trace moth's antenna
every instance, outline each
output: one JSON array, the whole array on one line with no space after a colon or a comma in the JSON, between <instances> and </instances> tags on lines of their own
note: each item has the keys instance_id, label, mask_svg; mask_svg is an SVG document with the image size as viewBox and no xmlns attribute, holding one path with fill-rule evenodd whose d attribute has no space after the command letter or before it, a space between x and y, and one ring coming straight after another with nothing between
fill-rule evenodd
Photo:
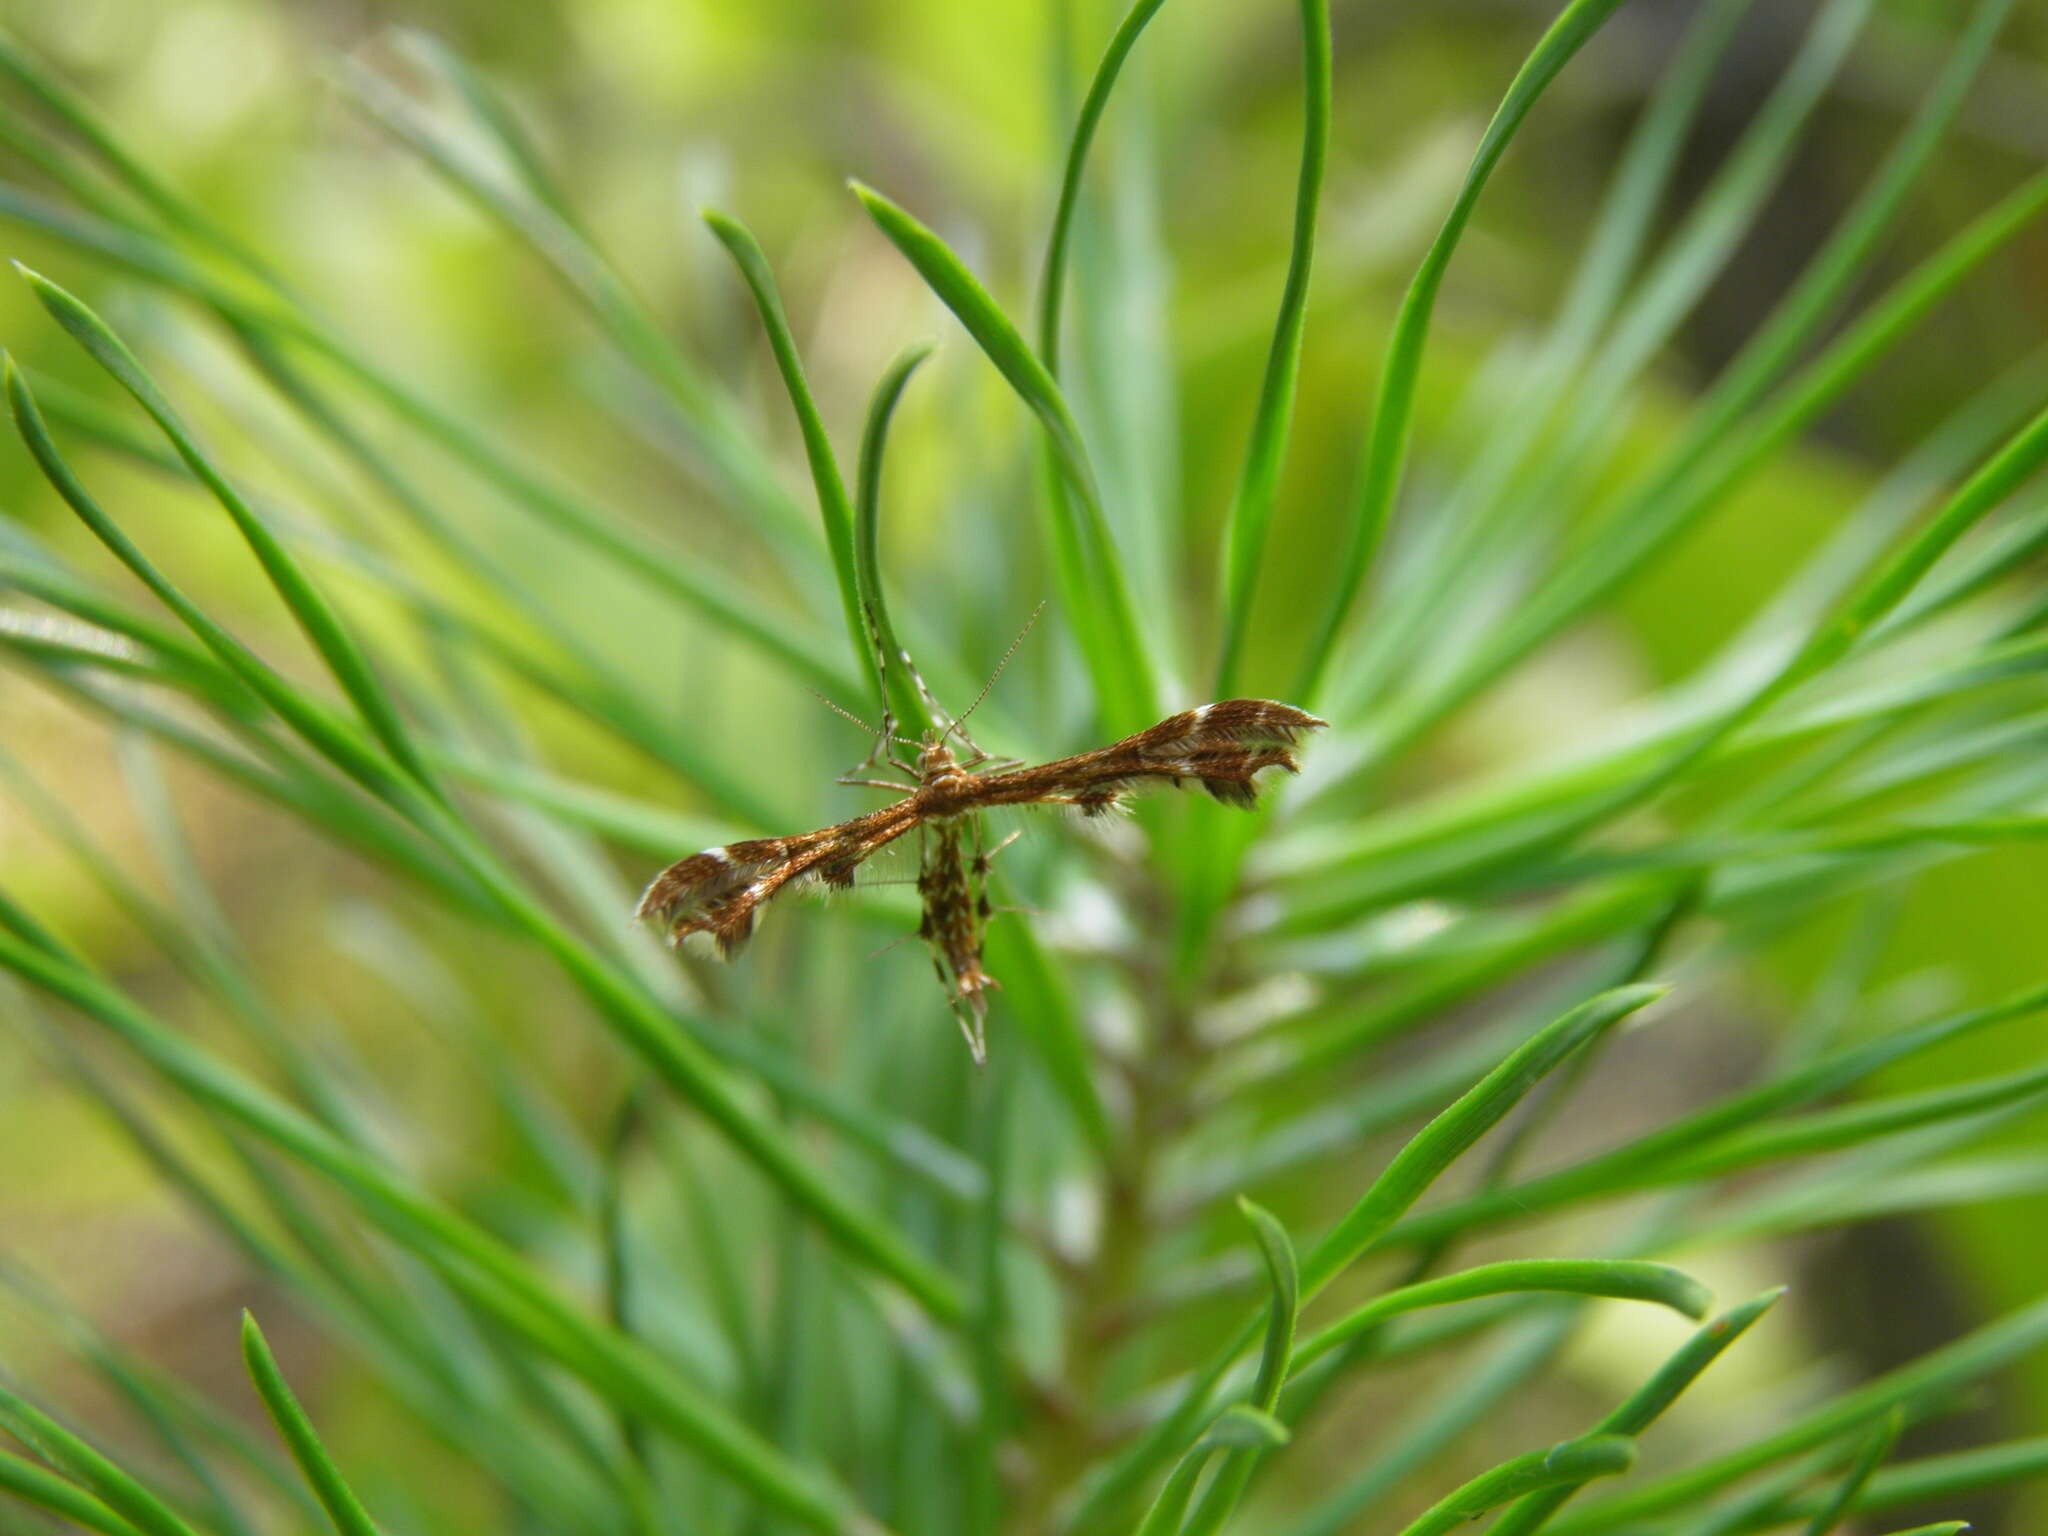
<instances>
[{"instance_id":1,"label":"moth's antenna","mask_svg":"<svg viewBox=\"0 0 2048 1536\"><path fill-rule=\"evenodd\" d=\"M947 727L941 738L941 742L949 735L958 730L988 696L1019 647L1035 625L1046 604L1042 600L1033 611L1026 623L1005 652L981 692L964 712Z\"/></svg>"},{"instance_id":2,"label":"moth's antenna","mask_svg":"<svg viewBox=\"0 0 2048 1536\"><path fill-rule=\"evenodd\" d=\"M834 712L860 727L866 733L904 746L919 747L920 743L903 738L886 729L880 729L842 707L818 690L809 689L812 695Z\"/></svg>"}]
</instances>

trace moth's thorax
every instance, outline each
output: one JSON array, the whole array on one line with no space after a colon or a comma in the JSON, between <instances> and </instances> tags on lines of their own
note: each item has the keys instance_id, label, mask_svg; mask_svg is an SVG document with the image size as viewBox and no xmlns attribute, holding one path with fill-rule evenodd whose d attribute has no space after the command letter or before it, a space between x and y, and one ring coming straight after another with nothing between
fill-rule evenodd
<instances>
[{"instance_id":1,"label":"moth's thorax","mask_svg":"<svg viewBox=\"0 0 2048 1536\"><path fill-rule=\"evenodd\" d=\"M939 819L955 816L969 808L976 785L976 776L961 768L947 744L941 739L923 748L918 759L919 788L914 797L921 812L928 818Z\"/></svg>"}]
</instances>

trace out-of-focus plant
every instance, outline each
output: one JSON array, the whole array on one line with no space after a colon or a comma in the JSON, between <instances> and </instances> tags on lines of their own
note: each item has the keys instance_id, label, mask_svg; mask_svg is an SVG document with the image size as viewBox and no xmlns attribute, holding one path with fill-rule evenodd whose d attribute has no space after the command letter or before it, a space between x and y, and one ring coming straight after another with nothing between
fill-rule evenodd
<instances>
[{"instance_id":1,"label":"out-of-focus plant","mask_svg":"<svg viewBox=\"0 0 2048 1536\"><path fill-rule=\"evenodd\" d=\"M1302 365L1332 107L1327 4L1302 0L1303 132L1291 249L1236 484L1147 498L1182 452L1170 410L1120 417L1168 369L1120 307L1165 303L1142 249L1086 240L1091 145L1162 0L1139 0L1079 97L1029 320L886 190L853 193L1020 407L991 436L938 539L957 582L892 579L885 449L926 347L885 368L850 465L813 399L768 256L736 216L714 213L795 411L816 513L788 492L768 432L654 317L487 78L428 40L405 38L406 79L352 65L355 101L573 296L730 531L716 551L603 501L404 371L175 185L25 48L0 42L11 156L0 214L63 250L63 270L22 279L134 410L7 365L10 413L29 456L100 547L67 557L21 522L0 523L0 640L13 667L115 732L148 852L113 843L22 759L4 759L13 802L71 849L202 1006L188 1021L16 899L0 898L7 1013L238 1253L379 1382L392 1413L490 1480L508 1527L553 1531L838 1531L1445 1532L1487 1515L1497 1536L1810 1530L2039 1475L2041 1441L1893 1461L1893 1440L2048 1338L2048 1302L2021 1309L1872 1381L1753 1404L1731 1445L1630 1475L1665 1410L1766 1315L1777 1291L1725 1308L1669 1258L1721 1244L2048 1188L2048 1165L1983 1149L2048 1097L2044 1067L1919 1091L1861 1092L1963 1036L2027 1027L2048 983L1975 1009L1903 1019L1865 985L1889 896L1961 852L2042 835L2048 610L2024 579L2048 532L2030 482L2048 453L2038 368L1965 398L1713 661L1619 723L1482 781L1406 792L1439 729L1669 559L2048 207L2048 173L2028 180L1883 286L1873 262L1954 121L2011 5L1977 0L1937 79L1802 276L1650 454L1619 452L1644 373L1751 228L1872 5L1831 0L1718 174L1656 238L1693 117L1746 5L1704 6L1617 165L1556 321L1505 348L1446 437L1417 439L1417 403L1438 289L1502 154L1618 0L1571 0L1512 80L1393 323L1351 503L1276 520ZM1266 690L1333 722L1269 812L1156 800L1109 833L1063 828L1020 847L1006 891L1042 910L995 923L990 1065L971 1069L921 965L856 957L846 933L908 930L900 892L772 918L775 937L737 970L667 953L623 921L637 879L690 849L835 820L832 759L796 794L723 676L915 725L927 716L897 643L958 708L1027 600L1041 570L1053 614L976 718L995 749L1049 758L1207 698ZM464 1525L438 1481L331 1456L252 1320L245 1355L290 1461L81 1323L56 1288L10 1277L137 1413L117 1458L11 1389L0 1398L7 1528L230 1535L328 1522L345 1533ZM191 847L165 758L216 780L363 866L333 943L446 1032L514 1152L480 1187L446 1188L369 1070L277 1000ZM1616 1031L1685 1007L1791 923L1846 910L1862 923L1806 1012L1746 1081L1622 1139L1526 1168L1535 1133L1573 1111ZM1656 1303L1700 1325L1600 1416L1462 1481L1458 1446L1479 1425L1511 1426L1598 1297ZM180 526L102 478L118 458L224 513L306 642L273 657L236 638L237 615L179 583ZM214 398L184 398L72 289L105 268L228 341L248 366ZM593 591L653 594L694 637L684 700L620 659ZM1277 536L1327 553L1306 647L1280 672L1251 641L1282 596L1262 579ZM1396 1369L1433 1380L1425 1406L1358 1430L1336 1470L1297 1444L1349 1389ZM616 1110L593 1122L531 1047L559 1031L603 1031L627 1064ZM215 438L249 438L252 382L293 420L282 490ZM589 782L558 751L570 739L612 743L664 778L659 800ZM438 495L412 467L427 446L475 480L472 497ZM515 996L473 994L475 953L520 979Z\"/></svg>"}]
</instances>

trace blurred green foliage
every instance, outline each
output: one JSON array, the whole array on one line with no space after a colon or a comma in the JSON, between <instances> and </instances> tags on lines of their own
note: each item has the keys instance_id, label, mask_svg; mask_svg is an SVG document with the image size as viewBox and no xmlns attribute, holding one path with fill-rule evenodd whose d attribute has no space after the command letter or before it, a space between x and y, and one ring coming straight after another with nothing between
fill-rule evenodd
<instances>
[{"instance_id":1,"label":"blurred green foliage","mask_svg":"<svg viewBox=\"0 0 2048 1536\"><path fill-rule=\"evenodd\" d=\"M168 182L247 239L396 376L742 591L826 655L842 623L820 559L800 446L752 307L699 207L741 215L767 252L825 421L849 472L867 394L888 358L931 337L943 345L906 395L889 460L883 570L944 698L964 702L1039 599L1055 590L1036 532L1043 484L1014 398L844 189L850 175L926 219L1018 317L1029 312L1073 106L1114 16L1095 3L623 1L509 8L91 0L8 17ZM1169 7L1132 62L1096 156L1077 258L1081 330L1068 375L1177 705L1201 694L1214 661L1223 537L1286 258L1285 231L1299 150L1299 41L1286 7ZM453 1204L594 1283L575 1156L477 1089L478 1062L516 1062L592 1144L634 1084L537 953L479 943L468 921L393 894L383 876L201 776L174 771L197 858L281 1016L321 1020L321 1059L390 1145ZM1686 678L1742 631L1911 445L2048 340L2048 233L2023 236L1597 620L1432 734L1353 809L1514 771ZM1298 403L1242 677L1245 692L1281 696L1316 630L1354 493L1362 434L1401 293L1459 183L1487 116L1548 14L1495 1L1335 6L1335 121ZM1442 291L1418 399L1407 505L1429 505L1485 450L1489 391L1522 338L1558 305L1623 144L1693 6L1632 3L1557 82L1480 205ZM832 776L865 749L784 670L575 547L501 513L476 478L407 442L397 454L424 496L487 547L591 646L599 668L694 739L747 744L733 787L794 827L848 815ZM661 331L769 445L785 514L737 507L639 378L532 259L352 105L350 69L446 98L394 28L421 28L499 87ZM1721 984L1656 1101L1674 1114L1733 1081L1875 924L1876 946L1858 983L1894 1022L2006 997L2040 981L2048 855L2035 842L1989 847L1919 869L1869 908L1834 901L1785 924ZM1656 463L1726 362L1814 253L1932 77L1957 18L1941 3L1882 5L1746 236L1677 331L1653 372L1630 383L1613 457L1555 519L1566 538L1590 508ZM240 1281L106 1129L11 1056L1 1197L11 1259L66 1277L66 1300L103 1321L160 1284L182 1299L132 1334L181 1373L226 1372ZM691 969L687 985L708 1017L753 1021L832 1081L885 1089L898 1072L932 1132L974 1149L977 1098L911 949L863 958L909 925L903 900L866 897L843 914L777 913L745 965ZM261 465L332 519L361 497L352 472L250 385L219 333L55 241L10 225L6 251L89 299L147 362L209 438ZM2048 150L2048 16L2023 5L1858 292L1866 300L2039 167ZM94 489L215 613L298 681L318 676L230 524L119 455L94 454ZM263 1056L177 979L51 837L50 818L0 819L7 889L175 1021L248 1064ZM557 702L517 690L518 720L540 762L563 783L656 805L675 822L619 838L605 875L716 840L736 822L706 793ZM1913 1216L1930 1258L1928 1336L1911 1353L2037 1299L2048 1195ZM321 1369L316 1418L395 1526L496 1518L486 1479L449 1480L448 1457L393 1428L375 1375ZM146 841L125 773L100 729L3 672L10 748L89 831L118 848ZM1672 229L1755 118L1813 7L1761 7L1708 92L1655 233ZM1045 756L1084 735L1091 715L1068 633L1051 624L1007 681L984 735L995 749ZM37 384L125 403L19 284L0 284L0 334ZM374 575L319 569L353 624L435 696L462 694ZM1978 1079L2039 1061L2035 1032L1983 1032L1878 1080L1894 1093ZM1046 894L1055 954L1096 958L1091 892L1055 848L1024 846L1016 887ZM82 569L107 563L22 453L0 452L0 504ZM800 1226L754 1198L713 1229L762 1274L820 1265ZM643 1246L688 1253L683 1269L716 1294L703 1214L642 1194ZM731 1343L691 1307L650 1307L662 1345L714 1377ZM1578 1392L1603 1405L1644 1375L1643 1342L1578 1355ZM1357 1168L1277 1202L1295 1230L1340 1211L1365 1180ZM818 1420L875 1403L779 1402L765 1409L786 1443L831 1439ZM2001 1407L2013 1437L2048 1429L2048 1363ZM57 1371L41 1322L8 1332L26 1378ZM920 1247L964 1251L969 1235L905 1200ZM843 1296L786 1287L827 1319L777 1318L782 1338L829 1330ZM1796 1302L1808 1344L1851 1348L1822 1299ZM1244 1248L1224 1215L1202 1222L1172 1257ZM1199 852L1179 809L1148 810L1143 831ZM1777 1276L1744 1249L1724 1262L1732 1295ZM1691 1422L1696 1445L1723 1440L1737 1387ZM721 1145L693 1145L712 1186L745 1177ZM1066 1140L1015 1176L1057 1186ZM1489 1441L1467 1472L1526 1449L1528 1434ZM1577 1433L1583 1402L1545 1403L1558 1435ZM1241 1309L1198 1312L1196 1344ZM1024 1112L1054 1116L1056 1092L1034 1086ZM2039 1149L2039 1116L1998 1145ZM1027 1341L1056 1331L1046 1316L1015 1325Z\"/></svg>"}]
</instances>

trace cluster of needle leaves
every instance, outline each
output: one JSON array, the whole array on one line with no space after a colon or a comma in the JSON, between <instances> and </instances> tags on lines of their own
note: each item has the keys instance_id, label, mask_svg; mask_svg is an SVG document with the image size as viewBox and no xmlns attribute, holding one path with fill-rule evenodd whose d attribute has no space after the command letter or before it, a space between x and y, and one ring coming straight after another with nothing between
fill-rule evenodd
<instances>
[{"instance_id":1,"label":"cluster of needle leaves","mask_svg":"<svg viewBox=\"0 0 2048 1536\"><path fill-rule=\"evenodd\" d=\"M1898 898L1930 869L2047 831L2048 608L2024 578L2047 542L2048 374L2032 364L1957 402L1710 663L1621 721L1480 780L1407 790L1438 732L1676 553L2046 211L2042 172L1880 283L1876 261L1969 96L2011 0L1972 0L1938 71L1804 271L1650 451L1617 462L1617 429L1667 342L1743 243L1875 5L1829 0L1712 180L1669 220L1674 168L1747 3L1707 0L1640 115L1554 322L1507 345L1443 445L1415 431L1436 298L1481 196L1524 122L1620 0L1569 0L1509 84L1391 326L1350 503L1276 519L1303 361L1333 94L1328 0L1299 0L1302 145L1286 274L1215 559L1190 555L1194 519L1139 492L1124 412L1166 371L1102 298L1148 289L1143 246L1092 238L1091 148L1164 0L1138 0L1075 97L1029 324L919 215L863 184L858 205L949 314L948 365L1011 409L947 427L994 436L915 587L892 583L883 535L889 429L931 347L883 367L849 472L815 398L769 255L734 215L707 215L773 355L816 506L768 445L789 420L757 418L651 314L489 80L427 38L401 39L410 84L352 63L350 97L585 311L620 402L680 453L744 559L609 502L402 370L175 185L30 50L0 39L8 225L56 256L19 275L119 401L7 364L4 391L18 442L90 542L0 520L0 640L11 678L104 725L144 843L111 839L25 751L0 755L9 801L72 855L156 955L116 966L0 890L7 1037L93 1105L244 1268L256 1305L323 1336L407 1454L330 1455L251 1318L244 1355L275 1440L92 1327L63 1285L7 1269L6 1289L117 1406L88 1431L23 1384L0 1392L0 1530L240 1536L283 1530L621 1532L1443 1533L1485 1517L1494 1536L1861 1531L2048 1470L2048 1441L1894 1457L1892 1451L2048 1339L2041 1300L1874 1378L1749 1393L1733 1440L1659 1437L1658 1419L1771 1313L1780 1291L1719 1301L1675 1260L1856 1222L2048 1191L2048 1159L2000 1145L2048 1096L2048 1067L1903 1092L1918 1062L1963 1037L2037 1027L2048 984L1960 1012L1915 1011L1867 985ZM992 748L1041 758L1103 742L1201 699L1264 691L1329 717L1305 775L1254 816L1173 800L1113 829L1027 843L1007 884L1047 910L992 929L991 1064L973 1071L920 964L855 949L911 923L900 891L797 913L735 973L669 954L622 920L649 869L702 846L816 825L841 762L818 757L812 798L766 772L745 711L674 700L617 658L595 590L652 599L751 699L810 691L916 736L932 719L903 648L957 708L990 660L977 550L1043 573L1053 616L976 719ZM314 946L456 1059L502 1144L492 1172L449 1181L338 1021L284 999L191 836L184 792L207 781L349 890ZM1813 999L1755 1063L1652 1124L1537 1160L1537 1132L1601 1085L1593 1066L1622 1029L1684 1014L1766 942L1823 913L1851 935ZM1523 1412L1601 1298L1680 1314L1696 1331L1642 1351L1634 1385L1569 1432ZM225 518L298 633L264 632L171 574L196 518ZM1325 552L1306 647L1282 673L1263 668L1270 546L1294 528ZM162 381L181 326L241 359L208 399ZM595 1109L536 1048L566 1036L600 1043L617 1092ZM566 736L628 754L660 790L626 794L555 750ZM158 344L132 347L78 292L118 291ZM319 448L264 464L243 413ZM1471 1476L1478 1433L1520 1448ZM552 551L542 580L505 528Z\"/></svg>"}]
</instances>

